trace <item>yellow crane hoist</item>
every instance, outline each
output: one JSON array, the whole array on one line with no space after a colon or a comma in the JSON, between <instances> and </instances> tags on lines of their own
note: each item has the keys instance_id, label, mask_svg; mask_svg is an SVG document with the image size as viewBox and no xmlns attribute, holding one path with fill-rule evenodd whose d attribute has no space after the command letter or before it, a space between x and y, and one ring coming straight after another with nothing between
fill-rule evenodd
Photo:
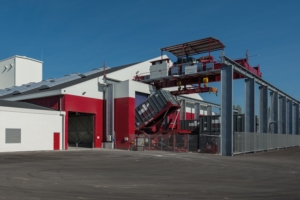
<instances>
[{"instance_id":1,"label":"yellow crane hoist","mask_svg":"<svg viewBox=\"0 0 300 200\"><path fill-rule=\"evenodd\" d=\"M182 90L181 89L181 85L182 85L181 81L177 81L178 91Z\"/></svg>"},{"instance_id":2,"label":"yellow crane hoist","mask_svg":"<svg viewBox=\"0 0 300 200\"><path fill-rule=\"evenodd\" d=\"M208 85L209 80L208 77L204 77L203 80L204 87L207 87Z\"/></svg>"}]
</instances>

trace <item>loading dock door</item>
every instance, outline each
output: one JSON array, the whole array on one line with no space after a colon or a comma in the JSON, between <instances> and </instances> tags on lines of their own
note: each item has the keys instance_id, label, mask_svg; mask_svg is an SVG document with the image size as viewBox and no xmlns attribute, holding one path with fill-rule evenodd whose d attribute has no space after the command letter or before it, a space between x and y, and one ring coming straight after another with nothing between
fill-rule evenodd
<instances>
[{"instance_id":1,"label":"loading dock door","mask_svg":"<svg viewBox=\"0 0 300 200\"><path fill-rule=\"evenodd\" d=\"M74 112L69 112L68 129L68 142L70 147L82 147L93 148L94 138L94 116L93 114Z\"/></svg>"},{"instance_id":2,"label":"loading dock door","mask_svg":"<svg viewBox=\"0 0 300 200\"><path fill-rule=\"evenodd\" d=\"M59 150L60 148L60 133L56 133L58 132L54 133L54 145L53 149L55 150Z\"/></svg>"}]
</instances>

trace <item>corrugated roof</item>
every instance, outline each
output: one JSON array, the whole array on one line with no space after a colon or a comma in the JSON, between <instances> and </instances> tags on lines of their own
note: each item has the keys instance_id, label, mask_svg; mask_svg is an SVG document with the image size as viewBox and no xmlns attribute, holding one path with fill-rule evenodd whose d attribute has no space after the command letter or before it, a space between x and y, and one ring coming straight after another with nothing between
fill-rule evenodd
<instances>
[{"instance_id":1,"label":"corrugated roof","mask_svg":"<svg viewBox=\"0 0 300 200\"><path fill-rule=\"evenodd\" d=\"M44 110L48 110L55 111L52 109L41 106L36 105L34 104L23 102L8 101L4 100L0 100L0 106L5 107L21 108L30 109Z\"/></svg>"},{"instance_id":2,"label":"corrugated roof","mask_svg":"<svg viewBox=\"0 0 300 200\"><path fill-rule=\"evenodd\" d=\"M3 90L0 90L0 99L2 99L17 96L32 94L36 93L45 92L61 89L87 81L104 75L102 68L98 68L88 72L87 72L83 74L77 73L73 73L60 78L55 79L53 78L45 80L41 82L35 83L31 83L25 84L21 86L14 86L10 88L7 88ZM129 64L111 68L106 69L106 74L108 74L116 71L121 70L136 64L140 63L141 62L137 62L135 63Z\"/></svg>"},{"instance_id":3,"label":"corrugated roof","mask_svg":"<svg viewBox=\"0 0 300 200\"><path fill-rule=\"evenodd\" d=\"M161 48L162 51L166 51L169 52L178 57L186 56L186 55L190 56L200 54L214 51L221 50L225 48L224 44L222 44L222 42L212 37L208 37L210 38L206 38L202 39L175 45L163 48Z\"/></svg>"}]
</instances>

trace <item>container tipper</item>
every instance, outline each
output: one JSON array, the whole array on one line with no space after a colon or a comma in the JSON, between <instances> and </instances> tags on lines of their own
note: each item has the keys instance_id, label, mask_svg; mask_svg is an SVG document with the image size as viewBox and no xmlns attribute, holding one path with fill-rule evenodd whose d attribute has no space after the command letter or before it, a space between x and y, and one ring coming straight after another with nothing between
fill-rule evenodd
<instances>
[{"instance_id":1,"label":"container tipper","mask_svg":"<svg viewBox=\"0 0 300 200\"><path fill-rule=\"evenodd\" d=\"M162 122L163 119L177 111L180 107L180 104L170 92L166 90L158 90L156 93L151 96L144 102L135 109L135 120L136 130L141 130L145 128L149 128Z\"/></svg>"}]
</instances>

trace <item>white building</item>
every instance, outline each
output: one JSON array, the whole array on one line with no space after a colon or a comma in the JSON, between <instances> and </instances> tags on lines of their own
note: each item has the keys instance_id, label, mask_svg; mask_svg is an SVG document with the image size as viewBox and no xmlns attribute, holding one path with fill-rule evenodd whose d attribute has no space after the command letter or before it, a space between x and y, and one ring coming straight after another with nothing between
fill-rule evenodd
<instances>
[{"instance_id":1,"label":"white building","mask_svg":"<svg viewBox=\"0 0 300 200\"><path fill-rule=\"evenodd\" d=\"M21 86L22 84L26 84L30 82L38 82L42 81L42 68L43 62L41 61L26 57L27 56L19 56L17 55L0 61L0 89L3 89L15 86Z\"/></svg>"},{"instance_id":2,"label":"white building","mask_svg":"<svg viewBox=\"0 0 300 200\"><path fill-rule=\"evenodd\" d=\"M131 138L135 133L135 109L139 102L147 99L150 93L155 89L150 85L132 80L138 70L140 74L149 73L151 62L161 58L161 56L141 62L106 69L105 74L102 68L95 69L85 73L75 73L59 78L49 79L36 83L31 83L16 87L12 87L8 89L0 90L0 98L4 100L15 101L23 101L47 107L66 114L64 122L60 121L58 126L64 126L65 132L63 140L62 149L68 149L68 147L77 145L81 146L99 148L105 147L109 148L112 141L110 136L113 136L115 143L115 148L122 149L128 149L130 146L130 141L126 141L125 138ZM186 119L194 119L195 113L194 104L199 102L202 106L199 114L206 114L205 105L209 105L197 94L190 95L182 95L181 98L185 98L186 102L185 107ZM28 122L26 126L34 126L35 122ZM29 139L36 136L28 135ZM40 116L41 119L47 118L46 114L45 117ZM36 150L43 150L37 146ZM104 73L106 76L106 81L104 81ZM54 143L51 138L50 143Z\"/></svg>"},{"instance_id":3,"label":"white building","mask_svg":"<svg viewBox=\"0 0 300 200\"><path fill-rule=\"evenodd\" d=\"M17 102L0 100L0 152L23 151L46 150L62 150L63 145L64 133L64 128L65 112L57 111L44 107L24 102Z\"/></svg>"}]
</instances>

